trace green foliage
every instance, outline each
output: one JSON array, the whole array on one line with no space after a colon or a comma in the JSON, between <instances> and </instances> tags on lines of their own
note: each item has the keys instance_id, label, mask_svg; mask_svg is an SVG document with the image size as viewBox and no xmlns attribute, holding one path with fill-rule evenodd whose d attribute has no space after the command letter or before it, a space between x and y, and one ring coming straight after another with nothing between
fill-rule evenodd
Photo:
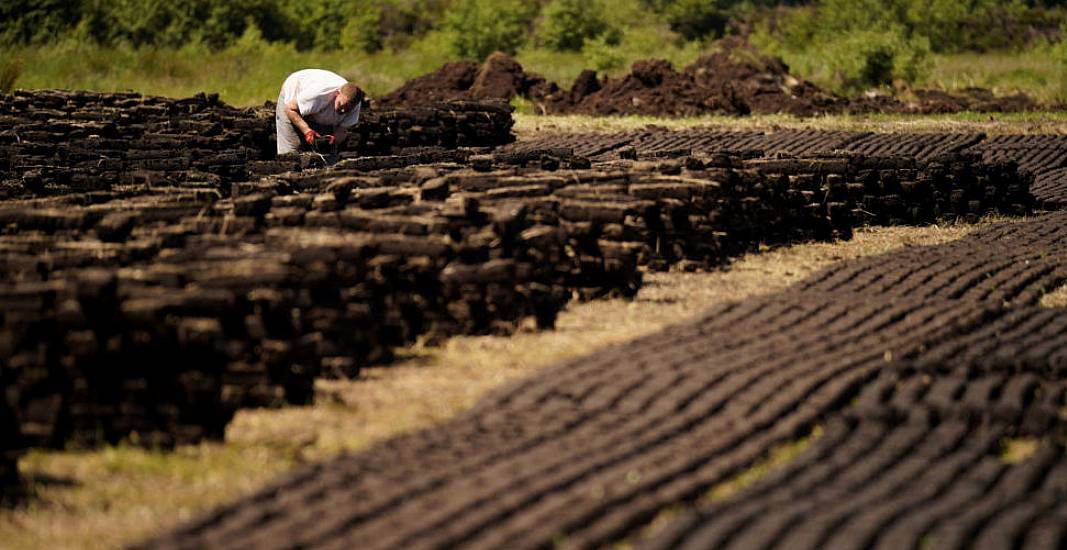
<instances>
[{"instance_id":1,"label":"green foliage","mask_svg":"<svg viewBox=\"0 0 1067 550\"><path fill-rule=\"evenodd\" d=\"M373 7L349 17L345 27L341 30L340 45L345 50L355 50L367 53L372 53L382 49L383 43L380 26L382 14L380 9Z\"/></svg>"},{"instance_id":2,"label":"green foliage","mask_svg":"<svg viewBox=\"0 0 1067 550\"><path fill-rule=\"evenodd\" d=\"M1050 56L1066 70L1067 70L1067 21L1060 27L1061 39L1050 47Z\"/></svg>"},{"instance_id":3,"label":"green foliage","mask_svg":"<svg viewBox=\"0 0 1067 550\"><path fill-rule=\"evenodd\" d=\"M370 51L380 47L381 38L373 28L382 17L382 11L371 0L303 0L296 2L277 0L231 0L224 2L212 0L62 0L0 0L0 19L6 22L0 34L0 44L23 44L55 41L80 26L90 40L103 45L117 45L177 47L198 41L216 50L224 49L241 37L249 25L255 25L268 42L291 42L301 49L333 50L341 47L342 37L358 49ZM418 5L442 0L411 1L412 9L418 9Z\"/></svg>"},{"instance_id":4,"label":"green foliage","mask_svg":"<svg viewBox=\"0 0 1067 550\"><path fill-rule=\"evenodd\" d=\"M241 36L250 23L261 29L268 40L285 39L291 27L278 9L276 0L235 0L223 3L206 0L84 0L67 4L77 7L69 15L80 38L85 37L99 44L111 45L122 43L136 46L147 45L179 47L192 42L201 42L215 49L223 48Z\"/></svg>"},{"instance_id":5,"label":"green foliage","mask_svg":"<svg viewBox=\"0 0 1067 550\"><path fill-rule=\"evenodd\" d=\"M0 65L0 93L7 94L14 90L17 81L23 70L23 65L20 58L8 56Z\"/></svg>"},{"instance_id":6,"label":"green foliage","mask_svg":"<svg viewBox=\"0 0 1067 550\"><path fill-rule=\"evenodd\" d=\"M606 8L601 0L552 0L543 10L543 22L539 30L539 37L544 45L556 51L580 51L587 41L603 36L607 33L609 40L618 41L618 31L610 28L605 16Z\"/></svg>"},{"instance_id":7,"label":"green foliage","mask_svg":"<svg viewBox=\"0 0 1067 550\"><path fill-rule=\"evenodd\" d=\"M977 79L971 84L1004 82L1003 91L1013 92L1012 83L1051 86L1067 77L1067 48L1055 30L1067 17L1067 9L1046 7L1052 3L1024 0L536 0L227 0L0 0L0 70L6 59L19 54L25 63L19 86L74 86L121 89L154 84L155 78L194 82L199 71L223 70L222 84L236 78L257 79L256 91L272 91L288 70L307 66L362 67L352 75L377 90L392 89L408 77L427 72L459 56L481 59L496 49L518 54L521 61L562 84L589 66L603 72L623 71L635 60L652 57L668 59L678 68L698 57L710 37L729 31L728 19L740 17L757 31L749 38L760 48L784 57L797 74L846 93L898 80L924 80L932 51L940 54L1010 48L1019 54L1038 51L1028 46L1036 36L1046 42L1018 75L1008 66L992 70L985 66L958 70ZM27 50L73 58L64 64ZM219 54L210 69L195 61ZM198 89L220 89L214 80L203 82ZM1064 70L1052 76L1057 59ZM784 4L794 5L787 9L763 9ZM528 40L537 20L537 35Z\"/></svg>"},{"instance_id":8,"label":"green foliage","mask_svg":"<svg viewBox=\"0 0 1067 550\"><path fill-rule=\"evenodd\" d=\"M588 41L583 51L584 58L591 64L592 68L600 72L609 72L623 67L626 61L626 56L618 45L609 43L605 37L598 37Z\"/></svg>"},{"instance_id":9,"label":"green foliage","mask_svg":"<svg viewBox=\"0 0 1067 550\"><path fill-rule=\"evenodd\" d=\"M819 0L813 6L791 10L759 24L752 40L757 46L783 57L796 69L823 84L844 92L854 92L872 86L884 85L898 79L914 82L928 74L932 52L951 53L967 50L985 51L989 49L1024 48L1034 29L1039 29L1064 14L1027 6L1018 0Z\"/></svg>"},{"instance_id":10,"label":"green foliage","mask_svg":"<svg viewBox=\"0 0 1067 550\"><path fill-rule=\"evenodd\" d=\"M688 40L693 40L711 36L720 36L724 33L731 14L731 9L736 2L731 0L675 0L666 7L665 14L672 30L679 33Z\"/></svg>"},{"instance_id":11,"label":"green foliage","mask_svg":"<svg viewBox=\"0 0 1067 550\"><path fill-rule=\"evenodd\" d=\"M41 43L55 40L77 23L79 16L79 3L62 0L0 0L0 37L0 43L10 44L21 43Z\"/></svg>"},{"instance_id":12,"label":"green foliage","mask_svg":"<svg viewBox=\"0 0 1067 550\"><path fill-rule=\"evenodd\" d=\"M794 0L641 0L643 5L649 10L663 16L670 26L671 30L678 33L686 40L702 40L724 35L731 20L761 8L798 3Z\"/></svg>"},{"instance_id":13,"label":"green foliage","mask_svg":"<svg viewBox=\"0 0 1067 550\"><path fill-rule=\"evenodd\" d=\"M926 74L929 69L930 55L929 43L924 38L908 39L897 28L883 31L864 30L841 34L839 38L822 43L815 53L817 57L824 59L840 89L849 92L856 92L873 87L889 85L895 80L915 81Z\"/></svg>"},{"instance_id":14,"label":"green foliage","mask_svg":"<svg viewBox=\"0 0 1067 550\"><path fill-rule=\"evenodd\" d=\"M452 48L460 56L481 60L494 51L502 51L513 55L525 41L529 25L536 13L537 6L520 0L456 0L445 14L444 28L451 38Z\"/></svg>"},{"instance_id":15,"label":"green foliage","mask_svg":"<svg viewBox=\"0 0 1067 550\"><path fill-rule=\"evenodd\" d=\"M824 41L828 35L864 30L875 31L897 28L907 37L923 37L930 42L931 50L940 53L1013 49L1019 50L1030 46L1035 33L1052 32L1064 19L1066 12L1028 5L1020 0L819 0L808 7L790 11L787 15L775 14L773 39L789 49L802 49L813 42Z\"/></svg>"}]
</instances>

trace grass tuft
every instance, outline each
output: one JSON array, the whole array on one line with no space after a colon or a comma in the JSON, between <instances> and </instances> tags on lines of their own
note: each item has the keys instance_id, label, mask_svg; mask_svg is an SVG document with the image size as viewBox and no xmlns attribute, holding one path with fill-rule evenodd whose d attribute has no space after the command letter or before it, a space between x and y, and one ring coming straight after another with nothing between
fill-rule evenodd
<instances>
[{"instance_id":1,"label":"grass tuft","mask_svg":"<svg viewBox=\"0 0 1067 550\"><path fill-rule=\"evenodd\" d=\"M0 67L0 93L8 94L15 89L15 85L23 71L23 64L20 58L11 56L6 59Z\"/></svg>"},{"instance_id":2,"label":"grass tuft","mask_svg":"<svg viewBox=\"0 0 1067 550\"><path fill-rule=\"evenodd\" d=\"M1021 437L1017 438L1007 438L1001 442L1001 449L1000 456L1002 461L1009 464L1017 464L1025 461L1034 456L1039 448L1040 442L1037 438L1027 437Z\"/></svg>"},{"instance_id":3,"label":"grass tuft","mask_svg":"<svg viewBox=\"0 0 1067 550\"><path fill-rule=\"evenodd\" d=\"M821 426L815 426L810 433L795 441L787 443L772 449L765 459L754 464L734 477L712 488L703 499L705 503L719 502L728 499L760 481L771 473L784 467L795 459L823 435L823 430Z\"/></svg>"},{"instance_id":4,"label":"grass tuft","mask_svg":"<svg viewBox=\"0 0 1067 550\"><path fill-rule=\"evenodd\" d=\"M1046 294L1042 298L1039 304L1043 307L1050 308L1067 308L1067 283Z\"/></svg>"}]
</instances>

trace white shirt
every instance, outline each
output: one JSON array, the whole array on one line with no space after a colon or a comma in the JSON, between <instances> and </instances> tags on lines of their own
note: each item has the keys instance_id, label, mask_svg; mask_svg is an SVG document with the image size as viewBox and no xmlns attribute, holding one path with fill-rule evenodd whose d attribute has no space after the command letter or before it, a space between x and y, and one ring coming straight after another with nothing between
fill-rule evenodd
<instances>
[{"instance_id":1,"label":"white shirt","mask_svg":"<svg viewBox=\"0 0 1067 550\"><path fill-rule=\"evenodd\" d=\"M337 112L334 106L336 92L348 81L336 73L319 69L305 69L293 73L287 77L283 84L278 102L279 112L295 97L297 104L297 109L301 116L317 124L342 128L349 128L358 122L361 107L357 103L348 113L342 114Z\"/></svg>"}]
</instances>

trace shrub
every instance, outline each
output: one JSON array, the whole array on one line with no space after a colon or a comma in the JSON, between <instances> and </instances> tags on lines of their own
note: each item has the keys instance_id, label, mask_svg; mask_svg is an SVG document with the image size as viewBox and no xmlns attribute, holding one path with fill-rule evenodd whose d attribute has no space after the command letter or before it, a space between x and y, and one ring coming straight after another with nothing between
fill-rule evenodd
<instances>
[{"instance_id":1,"label":"shrub","mask_svg":"<svg viewBox=\"0 0 1067 550\"><path fill-rule=\"evenodd\" d=\"M601 36L587 41L582 52L587 62L596 70L600 72L607 72L615 70L623 66L626 60L626 56L618 45L611 43L607 36Z\"/></svg>"},{"instance_id":2,"label":"shrub","mask_svg":"<svg viewBox=\"0 0 1067 550\"><path fill-rule=\"evenodd\" d=\"M858 31L884 31L894 27L908 37L921 37L929 40L932 52L982 51L1028 47L1035 36L1054 31L1064 16L1064 12L1017 0L818 0L809 8L795 10L783 16L778 12L773 12L773 36L785 49L800 50L808 48L812 42L825 41L827 36Z\"/></svg>"},{"instance_id":3,"label":"shrub","mask_svg":"<svg viewBox=\"0 0 1067 550\"><path fill-rule=\"evenodd\" d=\"M811 53L824 59L830 69L839 88L845 91L853 92L872 87L891 84L895 80L916 81L928 71L930 62L930 45L925 38L907 39L898 28L882 31L863 30L844 34L839 38L828 41Z\"/></svg>"},{"instance_id":4,"label":"shrub","mask_svg":"<svg viewBox=\"0 0 1067 550\"><path fill-rule=\"evenodd\" d=\"M351 15L341 33L340 42L341 48L371 53L381 50L383 45L380 25L382 13L377 7L372 7Z\"/></svg>"},{"instance_id":5,"label":"shrub","mask_svg":"<svg viewBox=\"0 0 1067 550\"><path fill-rule=\"evenodd\" d=\"M723 34L730 19L730 10L735 2L728 0L676 0L667 7L665 14L672 30L678 33L688 40L694 40L712 36L719 36Z\"/></svg>"},{"instance_id":6,"label":"shrub","mask_svg":"<svg viewBox=\"0 0 1067 550\"><path fill-rule=\"evenodd\" d=\"M56 39L76 24L80 17L80 3L63 0L0 0L0 39L0 43L11 44L48 42Z\"/></svg>"},{"instance_id":7,"label":"shrub","mask_svg":"<svg viewBox=\"0 0 1067 550\"><path fill-rule=\"evenodd\" d=\"M14 90L17 81L21 74L23 67L21 59L14 57L8 57L0 66L0 93L7 94Z\"/></svg>"},{"instance_id":8,"label":"shrub","mask_svg":"<svg viewBox=\"0 0 1067 550\"><path fill-rule=\"evenodd\" d=\"M730 21L737 16L750 12L755 8L783 4L790 4L795 2L784 0L642 0L642 4L654 12L663 16L670 25L671 30L678 33L687 40L699 40L724 34Z\"/></svg>"},{"instance_id":9,"label":"shrub","mask_svg":"<svg viewBox=\"0 0 1067 550\"><path fill-rule=\"evenodd\" d=\"M1067 68L1067 21L1061 26L1060 33L1061 33L1059 41L1051 45L1050 52L1052 58L1060 64L1062 68Z\"/></svg>"},{"instance_id":10,"label":"shrub","mask_svg":"<svg viewBox=\"0 0 1067 550\"><path fill-rule=\"evenodd\" d=\"M292 23L278 10L274 0L231 0L223 3L212 3L202 24L195 34L202 43L215 50L223 49L232 44L245 34L248 28L254 25L267 42L291 40Z\"/></svg>"},{"instance_id":11,"label":"shrub","mask_svg":"<svg viewBox=\"0 0 1067 550\"><path fill-rule=\"evenodd\" d=\"M536 13L537 4L529 4L521 0L457 0L445 14L444 28L449 33L454 51L462 56L481 60L494 51L502 51L513 55L525 41L530 22Z\"/></svg>"},{"instance_id":12,"label":"shrub","mask_svg":"<svg viewBox=\"0 0 1067 550\"><path fill-rule=\"evenodd\" d=\"M586 41L602 36L610 30L604 15L607 7L599 0L552 0L545 8L543 14L543 22L539 31L539 37L545 46L558 51L581 51Z\"/></svg>"},{"instance_id":13,"label":"shrub","mask_svg":"<svg viewBox=\"0 0 1067 550\"><path fill-rule=\"evenodd\" d=\"M294 26L278 8L277 0L233 0L223 3L210 0L95 0L80 3L81 9L73 18L91 41L104 45L127 44L134 46L150 45L157 46L180 47L193 42L199 42L213 49L222 49L239 39L251 23L258 27L268 41L293 39Z\"/></svg>"}]
</instances>

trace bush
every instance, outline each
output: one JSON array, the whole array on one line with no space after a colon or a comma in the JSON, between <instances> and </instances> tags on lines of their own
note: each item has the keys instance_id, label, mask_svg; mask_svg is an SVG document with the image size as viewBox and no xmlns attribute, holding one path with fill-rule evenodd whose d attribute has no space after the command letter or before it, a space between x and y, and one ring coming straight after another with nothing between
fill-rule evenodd
<instances>
[{"instance_id":1,"label":"bush","mask_svg":"<svg viewBox=\"0 0 1067 550\"><path fill-rule=\"evenodd\" d=\"M302 0L298 2L285 2L280 0L138 0L0 0L0 19L5 22L0 37L4 43L50 42L62 37L80 24L84 26L91 41L104 45L179 47L194 42L200 42L215 50L224 49L239 39L252 22L268 42L291 42L301 49L331 50L340 47L342 34L352 21L348 37L361 36L356 42L365 47L373 48L373 33L366 31L381 14L366 1L344 0Z\"/></svg>"},{"instance_id":2,"label":"bush","mask_svg":"<svg viewBox=\"0 0 1067 550\"><path fill-rule=\"evenodd\" d=\"M376 7L372 7L351 15L341 32L340 43L341 47L347 50L355 50L367 53L371 53L381 50L383 45L381 31L381 10Z\"/></svg>"},{"instance_id":3,"label":"bush","mask_svg":"<svg viewBox=\"0 0 1067 550\"><path fill-rule=\"evenodd\" d=\"M8 57L0 66L0 93L7 94L14 90L16 82L21 74L23 67L21 59L14 57Z\"/></svg>"},{"instance_id":4,"label":"bush","mask_svg":"<svg viewBox=\"0 0 1067 550\"><path fill-rule=\"evenodd\" d=\"M439 26L450 0L390 0L379 4L379 8L381 13L379 25L383 43L395 49L402 49L428 33Z\"/></svg>"},{"instance_id":5,"label":"bush","mask_svg":"<svg viewBox=\"0 0 1067 550\"><path fill-rule=\"evenodd\" d=\"M543 22L539 31L539 37L545 46L556 51L580 51L588 40L600 37L610 30L604 15L607 7L599 0L552 0L545 8L543 14Z\"/></svg>"},{"instance_id":6,"label":"bush","mask_svg":"<svg viewBox=\"0 0 1067 550\"><path fill-rule=\"evenodd\" d=\"M809 53L825 60L840 90L854 92L873 87L887 85L898 79L912 82L917 80L929 70L930 60L930 45L925 38L907 39L898 28L882 31L863 30L844 34L839 38L826 42L814 51Z\"/></svg>"},{"instance_id":7,"label":"bush","mask_svg":"<svg viewBox=\"0 0 1067 550\"><path fill-rule=\"evenodd\" d=\"M796 3L788 0L642 0L642 4L648 9L663 16L670 26L671 30L678 33L686 40L700 40L723 35L731 20L743 14L750 13L754 8Z\"/></svg>"},{"instance_id":8,"label":"bush","mask_svg":"<svg viewBox=\"0 0 1067 550\"><path fill-rule=\"evenodd\" d=\"M983 51L1002 49L1020 49L1030 46L1033 39L1054 31L1065 16L1063 10L1052 10L1015 0L819 0L810 7L794 10L783 16L778 12L770 14L773 38L785 49L806 50L812 42L825 42L828 36L859 31L884 31L894 27L908 38L924 38L929 41L931 50L936 52Z\"/></svg>"},{"instance_id":9,"label":"bush","mask_svg":"<svg viewBox=\"0 0 1067 550\"><path fill-rule=\"evenodd\" d=\"M1051 57L1065 69L1067 69L1067 23L1064 23L1061 27L1061 33L1060 40L1056 43L1051 45L1050 53Z\"/></svg>"},{"instance_id":10,"label":"bush","mask_svg":"<svg viewBox=\"0 0 1067 550\"><path fill-rule=\"evenodd\" d=\"M232 44L245 34L249 27L254 25L267 42L292 40L290 35L292 24L278 9L275 0L232 0L224 3L213 3L207 12L207 16L195 34L202 43L215 50L223 49Z\"/></svg>"},{"instance_id":11,"label":"bush","mask_svg":"<svg viewBox=\"0 0 1067 550\"><path fill-rule=\"evenodd\" d=\"M610 43L607 37L602 36L587 41L582 53L586 60L593 68L599 72L609 72L622 67L626 61L626 57L624 53L618 45Z\"/></svg>"},{"instance_id":12,"label":"bush","mask_svg":"<svg viewBox=\"0 0 1067 550\"><path fill-rule=\"evenodd\" d=\"M735 3L729 0L676 0L667 7L665 14L672 30L678 33L688 40L696 40L711 36L720 36L724 33L731 16L731 9Z\"/></svg>"},{"instance_id":13,"label":"bush","mask_svg":"<svg viewBox=\"0 0 1067 550\"><path fill-rule=\"evenodd\" d=\"M521 0L457 0L445 14L444 28L449 33L454 51L461 56L476 59L483 59L494 51L502 51L512 55L525 42L530 22L536 14L537 4L529 4Z\"/></svg>"},{"instance_id":14,"label":"bush","mask_svg":"<svg viewBox=\"0 0 1067 550\"><path fill-rule=\"evenodd\" d=\"M104 45L126 44L136 46L180 47L190 43L199 42L213 49L222 49L233 43L242 36L250 24L254 24L268 41L291 39L294 27L279 9L275 0L233 0L224 3L207 0L96 0L84 3L76 20L93 42Z\"/></svg>"},{"instance_id":15,"label":"bush","mask_svg":"<svg viewBox=\"0 0 1067 550\"><path fill-rule=\"evenodd\" d=\"M55 40L75 25L80 18L80 3L63 0L0 0L0 19L3 23L0 27L0 43L9 44L41 43Z\"/></svg>"}]
</instances>

